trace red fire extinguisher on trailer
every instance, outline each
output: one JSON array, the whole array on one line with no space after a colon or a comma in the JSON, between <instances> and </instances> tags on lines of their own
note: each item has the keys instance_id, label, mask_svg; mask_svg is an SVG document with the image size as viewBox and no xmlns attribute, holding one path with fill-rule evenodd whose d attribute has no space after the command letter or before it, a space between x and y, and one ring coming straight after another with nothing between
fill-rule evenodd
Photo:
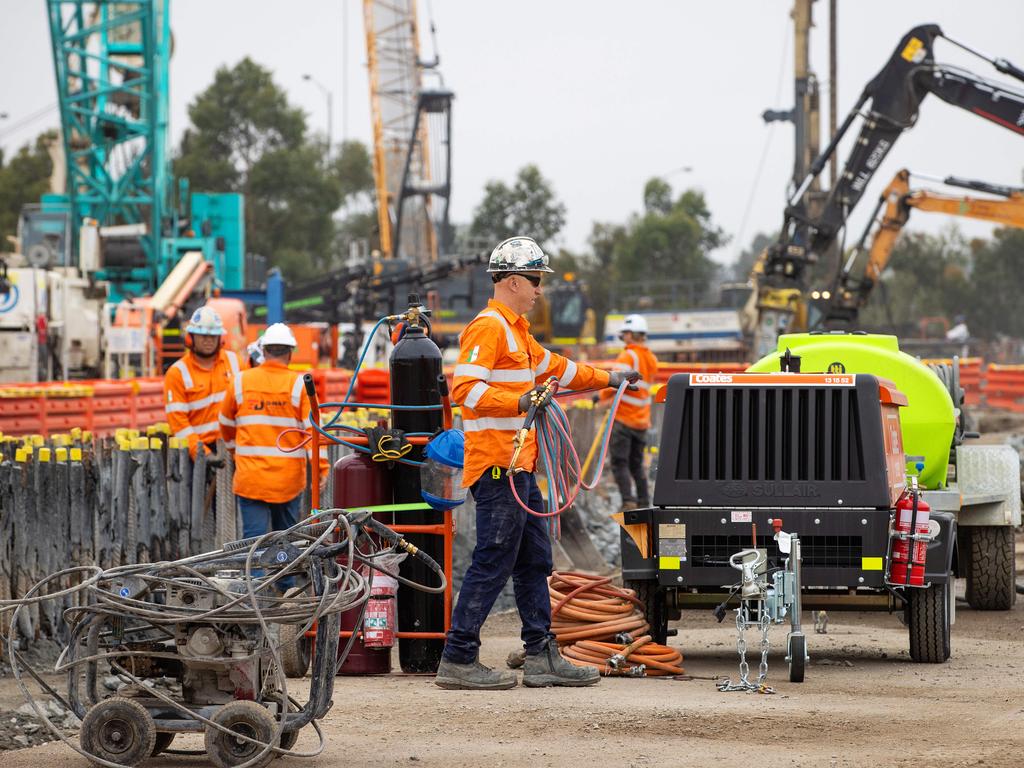
<instances>
[{"instance_id":1,"label":"red fire extinguisher on trailer","mask_svg":"<svg viewBox=\"0 0 1024 768\"><path fill-rule=\"evenodd\" d=\"M900 586L924 587L925 577L925 566L928 542L924 540L913 540L901 537L915 533L923 536L929 533L930 506L920 496L917 488L913 487L908 493L900 498L896 506L889 584ZM908 553L909 555L909 576L908 580Z\"/></svg>"}]
</instances>

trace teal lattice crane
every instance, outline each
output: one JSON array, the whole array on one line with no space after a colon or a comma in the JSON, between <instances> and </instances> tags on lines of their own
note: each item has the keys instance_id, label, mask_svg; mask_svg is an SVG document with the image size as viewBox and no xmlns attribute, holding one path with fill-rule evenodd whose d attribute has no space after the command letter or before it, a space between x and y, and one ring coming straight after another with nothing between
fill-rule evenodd
<instances>
[{"instance_id":1,"label":"teal lattice crane","mask_svg":"<svg viewBox=\"0 0 1024 768\"><path fill-rule=\"evenodd\" d=\"M71 217L72 253L78 253L83 222L91 218L110 235L103 238L103 259L96 277L110 282L114 300L123 296L151 294L187 250L200 250L211 263L220 283L231 290L243 287L244 241L241 195L189 195L186 181L175 183L171 173L168 148L168 75L171 46L169 0L46 0L61 116L61 131L67 168L66 208Z\"/></svg>"}]
</instances>

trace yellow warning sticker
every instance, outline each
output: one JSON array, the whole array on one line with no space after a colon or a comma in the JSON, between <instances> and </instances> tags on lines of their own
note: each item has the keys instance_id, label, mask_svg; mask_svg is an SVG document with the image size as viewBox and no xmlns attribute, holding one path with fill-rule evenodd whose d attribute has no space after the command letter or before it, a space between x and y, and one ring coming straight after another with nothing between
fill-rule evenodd
<instances>
[{"instance_id":1,"label":"yellow warning sticker","mask_svg":"<svg viewBox=\"0 0 1024 768\"><path fill-rule=\"evenodd\" d=\"M664 570L680 570L681 567L680 562L681 562L680 557L661 556L659 559L659 569Z\"/></svg>"},{"instance_id":2,"label":"yellow warning sticker","mask_svg":"<svg viewBox=\"0 0 1024 768\"><path fill-rule=\"evenodd\" d=\"M901 53L901 57L910 62L914 63L918 63L923 56L921 52L924 43L919 39L913 36L907 44Z\"/></svg>"},{"instance_id":3,"label":"yellow warning sticker","mask_svg":"<svg viewBox=\"0 0 1024 768\"><path fill-rule=\"evenodd\" d=\"M883 571L883 557L862 557L862 570L869 571Z\"/></svg>"}]
</instances>

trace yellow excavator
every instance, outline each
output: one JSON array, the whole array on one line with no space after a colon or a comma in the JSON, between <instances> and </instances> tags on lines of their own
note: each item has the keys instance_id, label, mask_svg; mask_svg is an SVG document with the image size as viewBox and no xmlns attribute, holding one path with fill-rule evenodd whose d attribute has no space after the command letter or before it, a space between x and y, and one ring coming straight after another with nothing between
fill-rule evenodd
<instances>
[{"instance_id":1,"label":"yellow excavator","mask_svg":"<svg viewBox=\"0 0 1024 768\"><path fill-rule=\"evenodd\" d=\"M979 219L1010 227L1024 228L1024 189L950 176L939 180L946 185L986 193L997 197L955 196L923 189L910 190L911 171L903 169L897 172L882 194L864 233L839 272L834 288L821 306L822 314L820 325L829 329L850 329L856 325L860 309L864 307L872 290L889 261L900 232L907 222L911 211L918 210ZM874 230L870 246L865 245ZM857 268L860 262L865 262L862 270Z\"/></svg>"}]
</instances>

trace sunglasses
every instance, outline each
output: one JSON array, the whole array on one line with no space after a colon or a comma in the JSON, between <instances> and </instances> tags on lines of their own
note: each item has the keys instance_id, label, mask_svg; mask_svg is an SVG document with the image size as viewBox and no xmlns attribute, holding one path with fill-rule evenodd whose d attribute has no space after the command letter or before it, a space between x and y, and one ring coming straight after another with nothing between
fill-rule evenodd
<instances>
[{"instance_id":1,"label":"sunglasses","mask_svg":"<svg viewBox=\"0 0 1024 768\"><path fill-rule=\"evenodd\" d=\"M526 274L517 274L516 277L524 278L535 288L540 286L542 278L539 276L530 275Z\"/></svg>"}]
</instances>

